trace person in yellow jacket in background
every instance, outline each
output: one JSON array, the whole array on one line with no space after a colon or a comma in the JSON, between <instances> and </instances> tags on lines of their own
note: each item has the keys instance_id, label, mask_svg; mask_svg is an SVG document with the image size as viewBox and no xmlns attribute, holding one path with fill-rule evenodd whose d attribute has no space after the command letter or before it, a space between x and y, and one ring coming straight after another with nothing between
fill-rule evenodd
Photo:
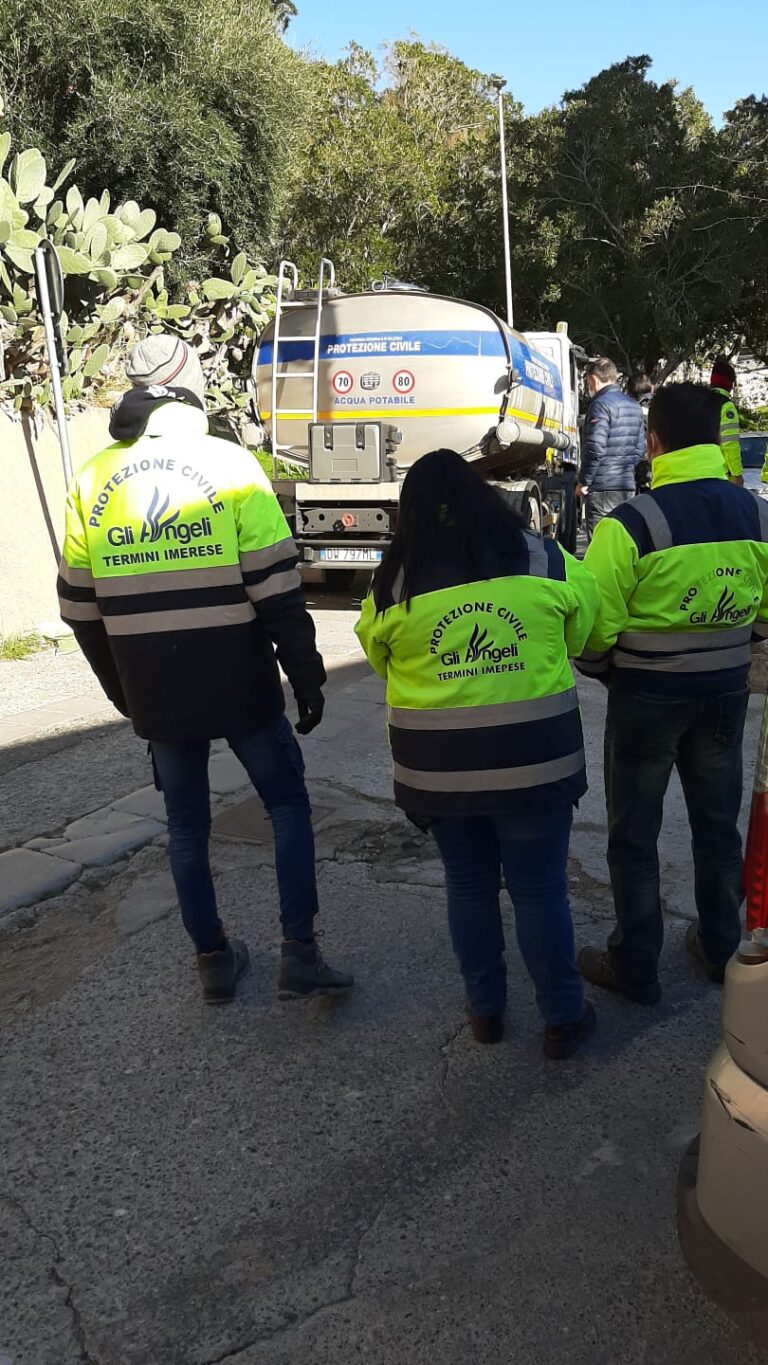
<instances>
[{"instance_id":1,"label":"person in yellow jacket in background","mask_svg":"<svg viewBox=\"0 0 768 1365\"><path fill-rule=\"evenodd\" d=\"M299 710L298 733L307 734L322 720L325 673L299 580L296 547L271 486L254 458L240 446L209 436L202 398L202 377L193 352L168 355L168 338L149 338L126 366L136 385L114 407L109 428L116 442L89 461L75 478L67 498L66 531L58 585L61 611L110 699L150 744L157 783L167 808L171 864L184 924L195 945L204 999L211 1004L231 1000L249 958L245 943L227 937L218 913L208 854L211 817L207 770L211 739L225 737L257 788L272 821L283 933L278 989L281 999L348 990L353 977L332 970L321 958L312 932L317 906L313 834L301 752L285 716L278 660L293 687ZM145 382L173 372L192 388Z\"/></svg>"},{"instance_id":2,"label":"person in yellow jacket in background","mask_svg":"<svg viewBox=\"0 0 768 1365\"><path fill-rule=\"evenodd\" d=\"M569 656L580 653L591 630L599 602L592 574L556 544L529 534L501 496L454 451L438 450L421 458L410 470L402 488L397 530L363 606L357 632L370 663L386 681L396 803L417 823L432 830L446 869L449 928L465 982L470 1023L478 1043L501 1041L506 1000L505 948L499 902L501 867L514 905L517 939L545 1020L544 1051L549 1058L567 1058L589 1037L595 1026L594 1011L585 1005L575 955L566 870L573 807L587 787L581 721Z\"/></svg>"},{"instance_id":3,"label":"person in yellow jacket in background","mask_svg":"<svg viewBox=\"0 0 768 1365\"><path fill-rule=\"evenodd\" d=\"M743 486L743 467L740 442L740 421L738 412L732 396L736 381L736 373L734 368L726 358L718 357L714 363L709 384L721 400L719 437L724 460L727 477L739 486Z\"/></svg>"},{"instance_id":4,"label":"person in yellow jacket in background","mask_svg":"<svg viewBox=\"0 0 768 1365\"><path fill-rule=\"evenodd\" d=\"M609 867L617 920L606 949L588 946L579 956L585 979L643 1005L654 1005L662 995L657 972L664 932L657 847L667 786L674 767L679 772L691 827L698 923L688 927L687 948L711 981L722 982L726 963L739 944L742 891L742 848L738 822L742 796L742 740L748 699L747 682L752 644L768 639L768 502L727 481L721 460L719 396L703 385L671 384L656 390L648 415L648 449L652 470L652 489L614 511L600 523L585 560L600 587L600 609L579 669L608 683L605 761Z\"/></svg>"}]
</instances>

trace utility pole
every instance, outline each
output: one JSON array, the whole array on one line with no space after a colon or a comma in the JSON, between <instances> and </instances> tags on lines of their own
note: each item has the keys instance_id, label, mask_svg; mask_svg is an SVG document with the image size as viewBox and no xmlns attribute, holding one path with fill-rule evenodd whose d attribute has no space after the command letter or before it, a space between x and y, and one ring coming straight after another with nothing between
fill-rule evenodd
<instances>
[{"instance_id":1,"label":"utility pole","mask_svg":"<svg viewBox=\"0 0 768 1365\"><path fill-rule=\"evenodd\" d=\"M510 328L514 326L512 287L508 199L503 92L506 85L506 79L494 75L491 79L497 91L500 152L501 188L505 268L506 312L507 322Z\"/></svg>"},{"instance_id":2,"label":"utility pole","mask_svg":"<svg viewBox=\"0 0 768 1365\"><path fill-rule=\"evenodd\" d=\"M72 478L72 464L68 436L66 414L61 383L61 374L66 372L66 354L60 327L60 319L63 307L63 279L60 265L53 246L50 242L46 241L35 249L34 262L37 285L38 306L42 317L51 377L57 428L65 482L67 487Z\"/></svg>"}]
</instances>

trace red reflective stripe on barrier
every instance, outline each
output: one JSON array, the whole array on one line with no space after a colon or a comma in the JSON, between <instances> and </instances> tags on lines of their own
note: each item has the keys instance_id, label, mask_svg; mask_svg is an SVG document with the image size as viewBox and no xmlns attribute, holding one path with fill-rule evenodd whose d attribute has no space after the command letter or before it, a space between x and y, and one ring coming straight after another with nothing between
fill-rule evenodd
<instances>
[{"instance_id":1,"label":"red reflective stripe on barrier","mask_svg":"<svg viewBox=\"0 0 768 1365\"><path fill-rule=\"evenodd\" d=\"M767 696L759 741L744 867L744 887L746 898L746 926L749 933L768 927L768 700Z\"/></svg>"}]
</instances>

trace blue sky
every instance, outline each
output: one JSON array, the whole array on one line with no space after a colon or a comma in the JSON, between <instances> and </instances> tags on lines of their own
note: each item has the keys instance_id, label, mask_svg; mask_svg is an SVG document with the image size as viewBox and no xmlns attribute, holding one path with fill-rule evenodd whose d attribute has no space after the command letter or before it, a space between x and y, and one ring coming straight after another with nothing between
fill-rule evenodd
<instances>
[{"instance_id":1,"label":"blue sky","mask_svg":"<svg viewBox=\"0 0 768 1365\"><path fill-rule=\"evenodd\" d=\"M351 39L376 52L381 43L416 32L422 40L442 44L473 67L505 76L513 94L532 112L558 101L564 90L580 85L598 70L629 55L651 54L655 80L677 79L684 85L692 85L715 119L746 94L768 94L768 5L765 0L745 0L731 4L709 0L623 0L601 6L562 0L517 5L507 0L486 0L474 5L465 0L333 0L296 0L300 12L288 31L293 46L309 48L316 55L335 59Z\"/></svg>"}]
</instances>

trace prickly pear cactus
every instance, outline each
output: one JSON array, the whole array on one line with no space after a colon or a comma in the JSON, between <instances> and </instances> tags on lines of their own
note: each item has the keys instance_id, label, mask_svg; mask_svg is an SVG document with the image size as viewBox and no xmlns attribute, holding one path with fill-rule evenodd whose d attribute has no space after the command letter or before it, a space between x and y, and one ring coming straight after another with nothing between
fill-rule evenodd
<instances>
[{"instance_id":1,"label":"prickly pear cactus","mask_svg":"<svg viewBox=\"0 0 768 1365\"><path fill-rule=\"evenodd\" d=\"M47 404L50 398L49 371L42 324L36 305L33 254L41 239L53 241L64 276L66 311L62 319L70 369L62 383L66 402L110 402L124 386L122 363L126 349L149 332L173 331L197 348L207 379L210 412L225 416L236 430L243 425L249 400L246 387L251 349L274 309L274 277L233 249L217 214L208 214L202 233L219 272L200 282L188 282L176 299L169 296L163 268L182 244L178 234L157 226L155 213L131 200L113 207L108 190L87 200L70 180L75 164L69 161L50 186L45 159L34 147L11 156L11 134L0 131L0 406L17 411Z\"/></svg>"},{"instance_id":2,"label":"prickly pear cactus","mask_svg":"<svg viewBox=\"0 0 768 1365\"><path fill-rule=\"evenodd\" d=\"M48 367L42 326L35 302L33 254L40 241L47 238L54 243L65 281L64 333L69 350L70 372L62 382L66 399L77 400L88 386L102 387L125 339L134 339L126 324L139 310L162 268L181 244L178 235L156 227L156 215L132 201L112 207L109 192L85 200L75 184L64 189L75 165L69 162L49 186L45 159L37 148L25 149L10 158L11 138L5 131L0 136L0 400L18 409L26 404L45 404L49 398Z\"/></svg>"}]
</instances>

